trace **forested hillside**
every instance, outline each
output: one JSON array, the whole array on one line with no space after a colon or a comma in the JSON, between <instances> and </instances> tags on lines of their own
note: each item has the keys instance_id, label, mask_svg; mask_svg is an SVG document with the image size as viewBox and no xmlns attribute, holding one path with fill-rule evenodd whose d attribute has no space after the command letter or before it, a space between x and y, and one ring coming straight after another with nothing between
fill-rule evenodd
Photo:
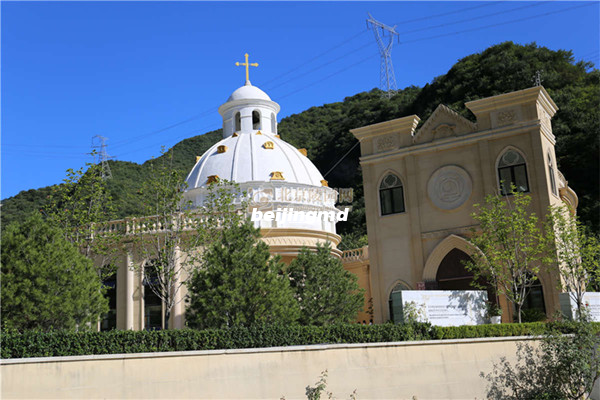
<instances>
[{"instance_id":1,"label":"forested hillside","mask_svg":"<svg viewBox=\"0 0 600 400\"><path fill-rule=\"evenodd\" d=\"M557 140L556 148L559 167L579 196L580 202L578 212L584 222L595 231L599 232L600 206L599 196L600 166L599 138L600 122L598 109L600 102L600 72L584 62L575 63L570 51L554 51L532 44L524 46L506 42L460 60L444 75L437 77L423 88L407 87L389 100L383 98L378 90L357 94L340 102L311 108L301 113L284 118L279 125L279 132L283 139L298 147L308 148L308 155L329 182L331 187L351 187L355 189L354 209L349 222L338 225L342 234L354 233L357 237L366 232L362 191L362 179L358 161L360 153L350 129L416 113L424 121L440 102L447 105L466 117L474 120L474 116L463 106L468 101L531 87L536 70L542 71L542 83L560 109L553 119L553 127ZM139 188L149 172L148 162L141 165L119 161L111 161L113 178L110 182L111 192L117 203L118 217L139 215ZM49 188L22 192L2 202L2 224L21 219L29 212L43 207ZM187 139L174 146L175 167L187 172L193 165L196 157L221 138L220 131L213 132Z\"/></svg>"}]
</instances>

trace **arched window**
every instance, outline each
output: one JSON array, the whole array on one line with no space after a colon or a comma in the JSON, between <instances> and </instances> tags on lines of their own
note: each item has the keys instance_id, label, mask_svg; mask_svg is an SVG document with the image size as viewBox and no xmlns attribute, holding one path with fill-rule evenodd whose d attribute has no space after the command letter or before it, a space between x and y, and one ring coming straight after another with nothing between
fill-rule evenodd
<instances>
[{"instance_id":1,"label":"arched window","mask_svg":"<svg viewBox=\"0 0 600 400\"><path fill-rule=\"evenodd\" d=\"M382 181L380 185L379 191L381 210L381 215L387 215L397 213L401 213L405 211L405 207L403 195L403 186L400 178L393 174L388 174Z\"/></svg>"},{"instance_id":2,"label":"arched window","mask_svg":"<svg viewBox=\"0 0 600 400\"><path fill-rule=\"evenodd\" d=\"M395 323L399 323L403 322L403 309L401 291L410 289L408 286L401 282L398 282L392 290L389 297L389 302L390 320Z\"/></svg>"},{"instance_id":3,"label":"arched window","mask_svg":"<svg viewBox=\"0 0 600 400\"><path fill-rule=\"evenodd\" d=\"M237 112L235 115L235 131L238 132L241 130L241 116L240 112Z\"/></svg>"},{"instance_id":4,"label":"arched window","mask_svg":"<svg viewBox=\"0 0 600 400\"><path fill-rule=\"evenodd\" d=\"M262 129L261 126L261 120L259 111L255 110L252 113L252 122L253 130L258 130Z\"/></svg>"},{"instance_id":5,"label":"arched window","mask_svg":"<svg viewBox=\"0 0 600 400\"><path fill-rule=\"evenodd\" d=\"M548 152L548 171L550 178L551 190L554 195L558 195L557 187L556 185L554 168L552 155Z\"/></svg>"},{"instance_id":6,"label":"arched window","mask_svg":"<svg viewBox=\"0 0 600 400\"><path fill-rule=\"evenodd\" d=\"M502 195L510 195L512 192L511 187L514 185L517 191L522 192L529 192L526 162L522 155L515 150L509 149L503 153L498 163L498 176Z\"/></svg>"},{"instance_id":7,"label":"arched window","mask_svg":"<svg viewBox=\"0 0 600 400\"><path fill-rule=\"evenodd\" d=\"M275 134L277 133L276 128L277 130L276 124L277 122L274 113L272 113L271 116L271 131L274 135Z\"/></svg>"}]
</instances>

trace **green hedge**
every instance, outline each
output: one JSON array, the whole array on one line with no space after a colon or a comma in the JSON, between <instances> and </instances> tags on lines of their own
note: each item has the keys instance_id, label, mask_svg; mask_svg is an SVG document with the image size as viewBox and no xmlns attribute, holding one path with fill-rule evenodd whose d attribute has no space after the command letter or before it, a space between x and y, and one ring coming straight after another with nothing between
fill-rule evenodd
<instances>
[{"instance_id":1,"label":"green hedge","mask_svg":"<svg viewBox=\"0 0 600 400\"><path fill-rule=\"evenodd\" d=\"M541 334L551 326L567 334L573 330L573 325L568 323L556 324L534 323L447 327L438 327L423 323L402 325L387 324L377 325L362 325L354 324L323 326L257 326L248 328L240 327L230 329L212 330L124 331L95 332L35 331L18 332L14 331L3 331L1 338L1 355L2 359L15 358L107 354L224 349L250 348L335 343L366 343L417 340L470 338L531 335ZM594 323L595 331L600 333L600 323Z\"/></svg>"}]
</instances>

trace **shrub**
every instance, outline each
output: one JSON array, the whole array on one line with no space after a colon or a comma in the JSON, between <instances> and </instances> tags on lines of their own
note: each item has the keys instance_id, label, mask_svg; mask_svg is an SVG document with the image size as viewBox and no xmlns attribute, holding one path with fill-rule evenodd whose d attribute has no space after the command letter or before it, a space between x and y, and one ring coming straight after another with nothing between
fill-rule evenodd
<instances>
[{"instance_id":1,"label":"shrub","mask_svg":"<svg viewBox=\"0 0 600 400\"><path fill-rule=\"evenodd\" d=\"M227 329L144 331L127 331L87 332L55 331L45 332L32 330L21 332L13 330L3 330L1 337L1 355L2 359L13 358L109 354L249 348L301 345L343 343L363 343L394 342L416 340L473 338L533 335L539 335L550 329L563 333L573 333L577 326L571 322L554 322L549 324L541 323L532 323L447 327L439 327L424 323L370 325L346 324L324 326L276 325L259 325ZM600 323L592 323L592 329L596 334L600 332Z\"/></svg>"}]
</instances>

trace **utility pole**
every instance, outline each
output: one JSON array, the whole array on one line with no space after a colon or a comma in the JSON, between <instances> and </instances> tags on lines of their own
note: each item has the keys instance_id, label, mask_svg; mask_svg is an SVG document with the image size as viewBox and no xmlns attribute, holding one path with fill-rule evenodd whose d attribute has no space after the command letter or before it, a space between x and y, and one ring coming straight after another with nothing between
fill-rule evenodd
<instances>
[{"instance_id":1,"label":"utility pole","mask_svg":"<svg viewBox=\"0 0 600 400\"><path fill-rule=\"evenodd\" d=\"M388 26L376 20L368 12L367 28L373 30L378 47L380 51L380 56L381 60L380 65L380 89L385 92L385 95L389 100L397 91L396 81L391 58L391 53L394 37L397 36L399 42L399 34L395 31L396 25L393 27Z\"/></svg>"},{"instance_id":2,"label":"utility pole","mask_svg":"<svg viewBox=\"0 0 600 400\"><path fill-rule=\"evenodd\" d=\"M101 164L101 169L102 179L111 179L112 175L108 161L113 157L108 156L106 149L107 146L106 143L107 138L99 135L95 135L92 139L92 149L100 149L96 152L97 156L97 160L94 161Z\"/></svg>"}]
</instances>

